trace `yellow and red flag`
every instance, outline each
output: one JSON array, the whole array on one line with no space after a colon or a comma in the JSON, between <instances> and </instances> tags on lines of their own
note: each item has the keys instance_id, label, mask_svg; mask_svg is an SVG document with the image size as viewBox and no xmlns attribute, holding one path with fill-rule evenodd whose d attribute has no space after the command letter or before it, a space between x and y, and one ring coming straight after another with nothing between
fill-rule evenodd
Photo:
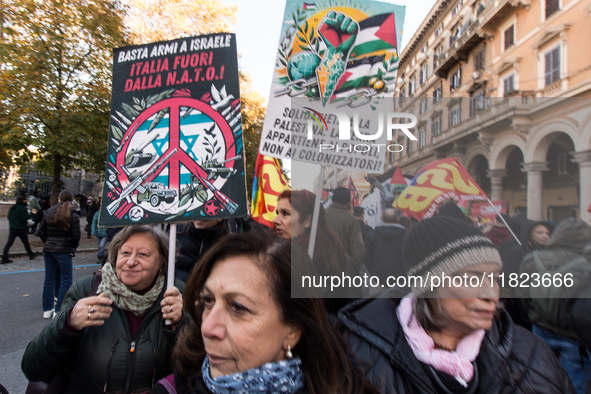
<instances>
[{"instance_id":1,"label":"yellow and red flag","mask_svg":"<svg viewBox=\"0 0 591 394\"><path fill-rule=\"evenodd\" d=\"M273 224L272 222L276 215L276 209L278 196L285 190L290 188L281 169L278 159L273 157L258 154L255 169L255 173L252 191L252 218L259 223L272 228Z\"/></svg>"},{"instance_id":2,"label":"yellow and red flag","mask_svg":"<svg viewBox=\"0 0 591 394\"><path fill-rule=\"evenodd\" d=\"M406 189L401 193L396 202L398 209L419 220L433 216L442 201L451 198L458 200L485 200L489 198L476 183L464 167L454 158L445 158L431 163L420 170Z\"/></svg>"}]
</instances>

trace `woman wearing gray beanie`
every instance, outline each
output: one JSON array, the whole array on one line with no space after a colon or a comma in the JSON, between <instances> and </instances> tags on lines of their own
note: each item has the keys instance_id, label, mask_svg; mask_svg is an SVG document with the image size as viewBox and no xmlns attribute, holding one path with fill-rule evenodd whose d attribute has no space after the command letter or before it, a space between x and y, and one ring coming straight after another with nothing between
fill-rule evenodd
<instances>
[{"instance_id":1,"label":"woman wearing gray beanie","mask_svg":"<svg viewBox=\"0 0 591 394\"><path fill-rule=\"evenodd\" d=\"M350 304L341 310L339 314L347 340L367 378L383 393L403 394L410 393L437 394L441 393L480 394L513 393L536 394L543 393L562 394L575 392L570 380L556 358L542 341L529 332L515 325L499 304L500 287L496 281L502 269L501 259L493 243L477 229L457 219L441 216L424 220L416 225L408 232L403 249L403 259L412 293L405 295L394 290L387 294L392 298L369 299Z\"/></svg>"}]
</instances>

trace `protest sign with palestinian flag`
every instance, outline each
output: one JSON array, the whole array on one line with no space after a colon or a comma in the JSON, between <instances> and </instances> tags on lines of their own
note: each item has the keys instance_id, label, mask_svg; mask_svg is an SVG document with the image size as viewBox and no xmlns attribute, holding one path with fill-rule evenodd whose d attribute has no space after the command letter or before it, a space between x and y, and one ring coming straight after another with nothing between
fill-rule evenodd
<instances>
[{"instance_id":1,"label":"protest sign with palestinian flag","mask_svg":"<svg viewBox=\"0 0 591 394\"><path fill-rule=\"evenodd\" d=\"M273 220L276 216L277 198L283 191L290 188L281 169L278 159L271 157L258 154L255 169L255 175L253 183L252 196L252 218L259 223L272 228L273 226Z\"/></svg>"},{"instance_id":2,"label":"protest sign with palestinian flag","mask_svg":"<svg viewBox=\"0 0 591 394\"><path fill-rule=\"evenodd\" d=\"M315 2L303 2L299 0L287 0L273 77L273 81L262 133L260 153L275 157L314 162L294 153L290 147L297 146L298 136L291 138L302 119L292 107L292 98L318 98L324 105L328 103L338 106L360 107L360 100L367 106L375 98L393 97L395 87L405 12L405 7L376 1L326 0Z\"/></svg>"},{"instance_id":3,"label":"protest sign with palestinian flag","mask_svg":"<svg viewBox=\"0 0 591 394\"><path fill-rule=\"evenodd\" d=\"M472 178L465 168L460 164L456 158L452 157L435 161L422 168L413 179L411 183L400 195L396 201L398 209L419 220L433 216L442 201L452 198L458 200L488 200L487 196Z\"/></svg>"}]
</instances>

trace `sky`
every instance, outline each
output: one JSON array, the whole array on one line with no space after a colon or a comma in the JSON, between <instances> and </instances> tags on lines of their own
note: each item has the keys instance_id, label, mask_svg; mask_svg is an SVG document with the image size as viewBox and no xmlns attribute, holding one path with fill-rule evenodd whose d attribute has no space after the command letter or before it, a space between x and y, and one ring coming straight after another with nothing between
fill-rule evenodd
<instances>
[{"instance_id":1,"label":"sky","mask_svg":"<svg viewBox=\"0 0 591 394\"><path fill-rule=\"evenodd\" d=\"M274 67L286 0L222 0L226 5L238 5L238 11L236 16L237 22L231 30L236 35L239 57L240 69L250 75L255 90L268 101L273 75ZM437 0L385 0L385 2L399 5L406 6L405 20L403 28L402 45L403 50ZM295 177L292 189L298 189L305 188L311 190L313 181L319 173L319 166L298 162L297 172L307 174L305 182L296 184L303 177L299 176ZM291 164L288 159L285 164L287 168L291 170Z\"/></svg>"}]
</instances>

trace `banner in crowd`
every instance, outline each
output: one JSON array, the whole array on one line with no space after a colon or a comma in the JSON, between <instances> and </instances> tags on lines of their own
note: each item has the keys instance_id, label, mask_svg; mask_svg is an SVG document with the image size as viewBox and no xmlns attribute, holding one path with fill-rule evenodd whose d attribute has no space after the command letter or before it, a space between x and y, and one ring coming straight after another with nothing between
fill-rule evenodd
<instances>
[{"instance_id":1,"label":"banner in crowd","mask_svg":"<svg viewBox=\"0 0 591 394\"><path fill-rule=\"evenodd\" d=\"M370 227L375 228L375 227L383 224L381 217L381 200L380 189L374 188L373 192L366 196L361 203L360 206L364 208L364 218L366 222Z\"/></svg>"},{"instance_id":2,"label":"banner in crowd","mask_svg":"<svg viewBox=\"0 0 591 394\"><path fill-rule=\"evenodd\" d=\"M398 209L419 220L433 216L441 202L447 199L464 200L487 200L487 196L476 183L464 167L460 164L456 158L452 157L438 160L431 163L419 170L409 186L402 192L396 201Z\"/></svg>"},{"instance_id":3,"label":"banner in crowd","mask_svg":"<svg viewBox=\"0 0 591 394\"><path fill-rule=\"evenodd\" d=\"M287 0L269 100L264 123L259 151L263 154L281 158L286 158L365 172L383 172L383 162L375 158L385 157L385 150L365 152L366 160L347 150L321 151L306 138L307 121L311 116L318 121L321 137L314 136L316 143L330 144L337 136L333 135L339 124L336 117L310 110L292 108L292 99L317 99L321 107L352 109L376 107L377 97L393 97L406 7L374 1L352 1L330 0L313 3L300 0ZM361 123L361 129L366 125L367 117L360 114L366 121ZM373 123L369 130L375 130ZM391 102L388 108L391 113Z\"/></svg>"},{"instance_id":4,"label":"banner in crowd","mask_svg":"<svg viewBox=\"0 0 591 394\"><path fill-rule=\"evenodd\" d=\"M100 226L112 227L141 223L156 223L245 216L247 212L242 132L236 43L234 34L221 33L113 49L113 87L105 179L100 214Z\"/></svg>"},{"instance_id":5,"label":"banner in crowd","mask_svg":"<svg viewBox=\"0 0 591 394\"><path fill-rule=\"evenodd\" d=\"M252 218L259 223L269 227L273 229L273 220L276 216L277 200L279 195L289 187L279 163L278 159L271 157L258 154L255 169L255 174L252 191Z\"/></svg>"},{"instance_id":6,"label":"banner in crowd","mask_svg":"<svg viewBox=\"0 0 591 394\"><path fill-rule=\"evenodd\" d=\"M490 222L494 222L497 216L497 213L493 207L487 202L483 203L473 203L472 206L471 216L473 220L483 224ZM508 212L509 201L492 201L493 204L497 211L502 214Z\"/></svg>"}]
</instances>

